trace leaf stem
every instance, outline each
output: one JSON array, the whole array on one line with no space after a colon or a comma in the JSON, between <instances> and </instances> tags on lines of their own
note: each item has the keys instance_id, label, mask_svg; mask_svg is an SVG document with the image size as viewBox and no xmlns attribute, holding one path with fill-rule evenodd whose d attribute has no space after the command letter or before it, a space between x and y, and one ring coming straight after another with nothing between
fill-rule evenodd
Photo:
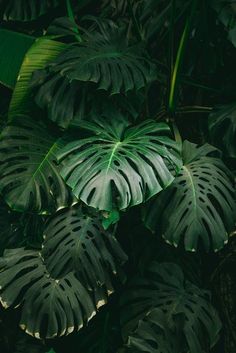
<instances>
[{"instance_id":1,"label":"leaf stem","mask_svg":"<svg viewBox=\"0 0 236 353\"><path fill-rule=\"evenodd\" d=\"M79 33L79 31L76 23L74 17L74 15L70 0L66 0L67 13L69 18L70 18L70 19L74 24L74 26L73 30L76 34L75 35L76 39L80 42L82 42L82 39Z\"/></svg>"},{"instance_id":2,"label":"leaf stem","mask_svg":"<svg viewBox=\"0 0 236 353\"><path fill-rule=\"evenodd\" d=\"M190 15L187 18L184 29L182 34L177 52L176 58L173 70L171 73L170 94L169 92L168 109L169 111L172 115L175 111L176 101L176 91L177 93L179 75L181 70L183 59L189 34L192 17L195 10L196 4L196 0L194 0L192 6Z\"/></svg>"}]
</instances>

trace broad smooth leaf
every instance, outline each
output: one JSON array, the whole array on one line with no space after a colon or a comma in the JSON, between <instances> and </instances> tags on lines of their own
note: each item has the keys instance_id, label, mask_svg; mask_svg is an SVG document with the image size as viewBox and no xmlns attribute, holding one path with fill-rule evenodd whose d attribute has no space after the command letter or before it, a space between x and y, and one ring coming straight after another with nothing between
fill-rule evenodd
<instances>
[{"instance_id":1,"label":"broad smooth leaf","mask_svg":"<svg viewBox=\"0 0 236 353\"><path fill-rule=\"evenodd\" d=\"M200 239L207 251L212 247L216 251L222 248L227 241L229 232L234 229L235 217L236 213L235 194L232 177L228 169L219 158L218 151L213 147L209 145L198 147L194 144L185 141L183 147L183 155L184 165L172 185L149 203L144 212L144 221L147 227L154 231L158 229L161 233L167 242L176 246L183 240L186 250L192 251L196 251Z\"/></svg>"},{"instance_id":2,"label":"broad smooth leaf","mask_svg":"<svg viewBox=\"0 0 236 353\"><path fill-rule=\"evenodd\" d=\"M22 211L31 211L43 214L47 214L70 205L73 201L70 191L59 174L59 168L56 162L56 153L60 146L60 141L57 134L50 132L44 123L39 121L35 121L27 116L19 116L5 128L0 136L0 175L1 179L0 184L0 189L3 194L6 201L13 210Z\"/></svg>"},{"instance_id":3,"label":"broad smooth leaf","mask_svg":"<svg viewBox=\"0 0 236 353\"><path fill-rule=\"evenodd\" d=\"M10 31L5 29L0 29L0 53L5 53L0 55L0 83L9 88L14 88L22 62L26 53L31 46L34 42L35 38L22 33Z\"/></svg>"},{"instance_id":4,"label":"broad smooth leaf","mask_svg":"<svg viewBox=\"0 0 236 353\"><path fill-rule=\"evenodd\" d=\"M45 37L37 38L34 43L27 52L22 63L12 97L10 104L8 115L10 120L11 119L18 114L29 113L32 103L31 91L32 91L30 84L31 78L34 71L40 69L44 68L46 64L56 58L60 52L66 48L65 44L49 39Z\"/></svg>"},{"instance_id":5,"label":"broad smooth leaf","mask_svg":"<svg viewBox=\"0 0 236 353\"><path fill-rule=\"evenodd\" d=\"M45 265L44 260L40 253L35 250L25 250L23 247L18 249L6 250L3 258L0 259L0 301L4 308L21 305L21 312L20 327L27 333L37 338L51 338L68 334L78 330L92 318L96 312L96 307L88 292L77 278L73 272L70 272L63 277L58 279L51 277Z\"/></svg>"},{"instance_id":6,"label":"broad smooth leaf","mask_svg":"<svg viewBox=\"0 0 236 353\"><path fill-rule=\"evenodd\" d=\"M81 279L84 285L90 290L95 289L99 286L106 286L111 293L113 290L111 283L113 276L117 274L121 277L122 273L120 267L127 259L115 237L111 234L105 231L102 227L101 217L97 214L86 214L78 205L71 208L63 210L50 219L47 227L44 232L44 246L42 251L42 255L45 259L48 270L56 277L60 276L72 270L76 272Z\"/></svg>"},{"instance_id":7,"label":"broad smooth leaf","mask_svg":"<svg viewBox=\"0 0 236 353\"><path fill-rule=\"evenodd\" d=\"M54 8L59 4L59 0L6 0L8 1L0 0L1 12L4 20L21 21L31 21L36 19L50 10Z\"/></svg>"},{"instance_id":8,"label":"broad smooth leaf","mask_svg":"<svg viewBox=\"0 0 236 353\"><path fill-rule=\"evenodd\" d=\"M118 124L119 122L109 123L102 119L96 122L90 123L85 121L82 126L89 131L90 137L77 139L66 144L57 154L58 158L62 165L61 175L72 189L75 196L90 206L100 210L111 211L115 209L122 209L142 203L168 186L175 179L170 171L174 167L177 171L181 166L181 161L179 155L179 145L170 138L170 130L168 125L151 121L147 121L135 127L126 128L127 124L125 121Z\"/></svg>"},{"instance_id":9,"label":"broad smooth leaf","mask_svg":"<svg viewBox=\"0 0 236 353\"><path fill-rule=\"evenodd\" d=\"M172 263L161 263L153 262L145 274L145 277L138 277L131 282L128 288L124 293L121 302L122 309L121 316L121 322L123 329L123 336L128 338L137 327L139 320L143 320L147 315L157 308L163 312L163 321L159 316L156 325L162 325L163 330L167 330L167 334L172 333L174 339L182 339L181 352L202 353L206 351L216 343L219 337L219 333L221 326L217 313L210 303L210 298L208 292L199 288L188 281L184 278L181 268ZM146 339L149 333L144 330L142 339ZM153 335L151 340L156 340Z\"/></svg>"},{"instance_id":10,"label":"broad smooth leaf","mask_svg":"<svg viewBox=\"0 0 236 353\"><path fill-rule=\"evenodd\" d=\"M212 141L213 144L222 149L226 156L233 158L236 158L236 103L232 103L232 104L221 106L216 107L212 112L209 117L209 130Z\"/></svg>"}]
</instances>

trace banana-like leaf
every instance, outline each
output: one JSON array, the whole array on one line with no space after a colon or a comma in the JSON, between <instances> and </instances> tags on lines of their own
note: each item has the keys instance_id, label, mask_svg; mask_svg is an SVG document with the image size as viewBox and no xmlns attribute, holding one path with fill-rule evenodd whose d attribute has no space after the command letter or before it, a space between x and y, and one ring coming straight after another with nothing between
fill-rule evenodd
<instances>
[{"instance_id":1,"label":"banana-like leaf","mask_svg":"<svg viewBox=\"0 0 236 353\"><path fill-rule=\"evenodd\" d=\"M29 113L32 103L33 98L31 98L31 88L30 83L33 72L36 70L44 68L46 64L56 58L60 52L66 48L66 44L51 40L45 37L37 38L34 43L27 52L22 63L10 104L8 115L10 120L11 119L18 114Z\"/></svg>"},{"instance_id":2,"label":"banana-like leaf","mask_svg":"<svg viewBox=\"0 0 236 353\"><path fill-rule=\"evenodd\" d=\"M210 302L210 297L208 292L199 288L188 281L184 278L182 270L177 265L170 263L161 263L153 262L144 277L138 277L131 282L128 288L124 293L121 302L122 307L121 318L121 322L123 329L123 335L125 339L132 334L133 330L137 329L139 320L148 319L148 314L153 312L156 308L163 312L163 321L160 315L155 325L160 326L167 334L171 333L174 339L179 339L181 336L181 352L204 353L218 341L221 324L217 314ZM142 333L143 343L150 337L151 341L155 341L155 336L150 332L144 326L139 334ZM155 333L158 333L159 329L155 328ZM156 316L151 316L154 321ZM149 352L147 349L142 351Z\"/></svg>"},{"instance_id":3,"label":"banana-like leaf","mask_svg":"<svg viewBox=\"0 0 236 353\"><path fill-rule=\"evenodd\" d=\"M44 123L39 121L35 121L27 116L19 116L3 130L0 136L0 157L1 161L0 168L0 189L3 194L6 201L13 210L22 211L31 211L43 214L47 214L70 205L73 201L70 191L67 187L60 175L59 170L60 169L56 163L56 153L61 145L57 134L50 132Z\"/></svg>"},{"instance_id":4,"label":"banana-like leaf","mask_svg":"<svg viewBox=\"0 0 236 353\"><path fill-rule=\"evenodd\" d=\"M0 29L0 54L1 52L0 59L0 83L9 88L14 88L24 56L35 40L35 37L30 36L25 34L4 29Z\"/></svg>"},{"instance_id":5,"label":"banana-like leaf","mask_svg":"<svg viewBox=\"0 0 236 353\"><path fill-rule=\"evenodd\" d=\"M49 222L44 232L44 246L42 251L42 255L45 259L48 270L56 277L61 276L69 271L75 271L81 279L84 285L90 290L95 289L99 286L105 285L110 292L112 293L111 276L118 274L121 278L122 274L120 266L128 259L114 236L102 228L101 220L98 214L86 214L79 206L75 206L69 209L63 210L55 215Z\"/></svg>"},{"instance_id":6,"label":"banana-like leaf","mask_svg":"<svg viewBox=\"0 0 236 353\"><path fill-rule=\"evenodd\" d=\"M62 165L61 175L72 189L76 197L80 199L88 205L101 210L111 211L116 208L122 209L142 203L168 186L175 179L169 169L174 168L178 171L182 163L179 156L179 145L170 138L170 130L168 125L151 121L147 121L135 127L126 128L127 124L125 121L120 123L116 122L112 124L101 119L96 122L90 123L85 121L82 126L88 130L91 136L86 138L80 138L68 143L59 151L57 155Z\"/></svg>"},{"instance_id":7,"label":"banana-like leaf","mask_svg":"<svg viewBox=\"0 0 236 353\"><path fill-rule=\"evenodd\" d=\"M30 21L34 20L48 12L50 10L58 6L59 2L58 0L7 0L7 2L4 0L0 0L1 12L4 20L21 21Z\"/></svg>"},{"instance_id":8,"label":"banana-like leaf","mask_svg":"<svg viewBox=\"0 0 236 353\"><path fill-rule=\"evenodd\" d=\"M42 108L48 110L50 119L57 122L61 126L66 126L68 117L75 115L78 108L78 102L82 97L81 87L90 84L87 90L98 88L106 91L111 94L122 93L126 93L129 91L136 91L145 86L150 82L156 79L156 67L150 60L142 46L135 46L129 47L125 42L125 38L117 36L111 28L111 35L103 36L97 33L93 33L93 36L81 43L71 45L62 53L45 69L35 73L33 77L33 84L36 89L35 98L37 104Z\"/></svg>"},{"instance_id":9,"label":"banana-like leaf","mask_svg":"<svg viewBox=\"0 0 236 353\"><path fill-rule=\"evenodd\" d=\"M236 158L236 103L232 103L232 104L221 106L216 107L210 115L209 118L209 130L213 144L217 146L223 150L226 155L232 158Z\"/></svg>"},{"instance_id":10,"label":"banana-like leaf","mask_svg":"<svg viewBox=\"0 0 236 353\"><path fill-rule=\"evenodd\" d=\"M25 250L23 247L18 249L6 250L3 257L0 261L0 301L4 308L21 305L21 312L20 327L27 333L37 338L52 338L58 336L66 335L83 327L96 313L96 307L89 293L77 278L73 272L70 272L63 277L58 279L51 277L44 263L43 258L39 252L34 250Z\"/></svg>"},{"instance_id":11,"label":"banana-like leaf","mask_svg":"<svg viewBox=\"0 0 236 353\"><path fill-rule=\"evenodd\" d=\"M183 240L186 250L195 252L201 240L207 252L211 246L216 251L222 248L228 240L228 235L234 228L236 214L235 193L232 177L229 171L219 157L218 151L213 147L209 145L198 147L194 144L184 141L183 154L184 165L172 185L150 202L145 209L144 214L144 221L147 227L154 231L158 229L161 233L167 242L176 246Z\"/></svg>"}]
</instances>

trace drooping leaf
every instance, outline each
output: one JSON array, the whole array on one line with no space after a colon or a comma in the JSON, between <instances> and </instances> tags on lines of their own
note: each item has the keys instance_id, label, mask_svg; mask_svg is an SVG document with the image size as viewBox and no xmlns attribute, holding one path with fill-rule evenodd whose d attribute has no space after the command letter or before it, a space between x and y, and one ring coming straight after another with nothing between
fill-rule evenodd
<instances>
[{"instance_id":1,"label":"drooping leaf","mask_svg":"<svg viewBox=\"0 0 236 353\"><path fill-rule=\"evenodd\" d=\"M31 118L22 115L17 117L5 128L0 136L0 174L1 178L0 185L0 189L7 203L13 210L22 211L31 211L43 214L48 214L71 204L73 200L70 191L65 184L59 173L59 168L57 164L55 155L61 144L57 134L49 131L45 124L40 121L35 121Z\"/></svg>"},{"instance_id":2,"label":"drooping leaf","mask_svg":"<svg viewBox=\"0 0 236 353\"><path fill-rule=\"evenodd\" d=\"M72 270L76 272L82 280L84 285L89 289L95 289L99 286L106 286L108 291L113 292L112 281L112 275L117 275L122 279L121 265L125 262L127 258L116 239L113 235L107 232L102 228L101 217L96 214L86 214L79 206L75 206L69 209L63 210L51 218L44 232L44 247L42 251L42 255L45 259L48 270L56 277L60 276Z\"/></svg>"},{"instance_id":3,"label":"drooping leaf","mask_svg":"<svg viewBox=\"0 0 236 353\"><path fill-rule=\"evenodd\" d=\"M17 80L18 75L24 56L35 40L35 38L31 36L25 34L4 29L0 29L0 54L1 52L0 59L0 83L10 88L14 87Z\"/></svg>"},{"instance_id":4,"label":"drooping leaf","mask_svg":"<svg viewBox=\"0 0 236 353\"><path fill-rule=\"evenodd\" d=\"M236 103L232 103L232 104L216 107L212 112L209 117L209 130L213 144L222 149L226 155L232 158L236 158Z\"/></svg>"},{"instance_id":5,"label":"drooping leaf","mask_svg":"<svg viewBox=\"0 0 236 353\"><path fill-rule=\"evenodd\" d=\"M235 191L233 187L232 178L229 171L220 159L216 149L209 145L198 147L194 144L184 141L183 154L184 165L172 185L149 203L144 213L144 221L147 227L154 231L158 229L167 242L176 246L183 240L186 250L196 251L200 239L207 251L211 247L216 251L221 249L228 240L228 234L234 227L236 213L235 196Z\"/></svg>"},{"instance_id":6,"label":"drooping leaf","mask_svg":"<svg viewBox=\"0 0 236 353\"><path fill-rule=\"evenodd\" d=\"M157 345L155 336L150 330L149 324L143 325L149 318L153 320L156 327L154 333L158 335L160 326L165 333L172 336L175 341L176 348L178 340L181 339L181 352L203 353L213 346L218 341L221 325L217 314L210 302L209 292L200 289L185 279L181 270L177 265L170 263L161 263L153 262L145 274L145 277L138 277L131 282L128 288L124 293L121 302L122 307L121 318L121 322L123 329L123 336L126 338L131 335L133 331L137 329L139 321L144 319L140 330L138 336L142 335L142 343L145 347L144 352L153 352L146 349L148 342L153 341ZM156 323L154 314L156 309L161 310L163 314L163 318L158 315ZM132 338L130 343L132 344Z\"/></svg>"},{"instance_id":7,"label":"drooping leaf","mask_svg":"<svg viewBox=\"0 0 236 353\"><path fill-rule=\"evenodd\" d=\"M6 1L2 0L0 1L1 11L4 20L19 21L30 21L34 20L43 15L51 9L55 8L59 4L59 0L10 0Z\"/></svg>"},{"instance_id":8,"label":"drooping leaf","mask_svg":"<svg viewBox=\"0 0 236 353\"><path fill-rule=\"evenodd\" d=\"M44 68L47 63L56 58L61 51L66 48L65 44L49 39L45 37L37 38L34 43L27 52L22 63L12 97L10 104L8 115L10 120L19 114L29 113L30 109L32 105L31 88L30 83L33 72L36 70Z\"/></svg>"},{"instance_id":9,"label":"drooping leaf","mask_svg":"<svg viewBox=\"0 0 236 353\"><path fill-rule=\"evenodd\" d=\"M166 124L158 123L151 121L147 121L135 127L126 128L127 124L126 121L109 123L101 118L96 122L89 123L84 122L81 126L89 131L91 136L86 138L80 138L66 144L57 154L62 166L61 174L76 196L88 205L100 210L111 211L115 209L126 209L127 207L137 205L145 201L165 188L175 179L169 169L174 167L177 171L181 166L181 161L179 155L179 145L170 138L170 129Z\"/></svg>"},{"instance_id":10,"label":"drooping leaf","mask_svg":"<svg viewBox=\"0 0 236 353\"><path fill-rule=\"evenodd\" d=\"M20 327L27 333L37 338L51 338L68 334L78 330L92 318L96 312L94 303L89 293L77 278L73 272L69 272L63 278L55 278L51 276L46 267L42 256L38 251L32 250L27 250L23 248L6 250L3 257L0 261L0 301L4 308L21 305L21 312Z\"/></svg>"},{"instance_id":11,"label":"drooping leaf","mask_svg":"<svg viewBox=\"0 0 236 353\"><path fill-rule=\"evenodd\" d=\"M88 91L96 89L103 90L109 94L116 94L120 93L125 94L130 91L136 91L144 87L150 82L156 80L156 71L155 66L150 60L143 47L138 45L130 47L125 43L125 38L119 36L111 29L111 33L104 36L98 33L93 34L89 39L82 42L71 45L62 53L44 70L39 71L34 74L32 83L35 88L35 99L37 104L42 108L48 110L49 118L57 122L61 127L66 127L68 123L77 113L83 100L83 89L87 87L86 96Z\"/></svg>"}]
</instances>

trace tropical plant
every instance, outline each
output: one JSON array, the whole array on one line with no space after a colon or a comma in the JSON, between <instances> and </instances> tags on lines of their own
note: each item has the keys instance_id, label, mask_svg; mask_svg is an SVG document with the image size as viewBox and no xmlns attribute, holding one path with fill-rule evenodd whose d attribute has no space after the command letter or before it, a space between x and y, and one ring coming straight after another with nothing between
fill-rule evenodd
<instances>
[{"instance_id":1,"label":"tropical plant","mask_svg":"<svg viewBox=\"0 0 236 353\"><path fill-rule=\"evenodd\" d=\"M235 40L235 4L230 1L165 0L62 1L0 0L0 119L0 332L0 343L3 353L25 352L88 353L208 353L236 353L235 330L236 326L234 289L232 269L235 264L236 199L235 190L236 154L236 80L234 76Z\"/></svg>"}]
</instances>

